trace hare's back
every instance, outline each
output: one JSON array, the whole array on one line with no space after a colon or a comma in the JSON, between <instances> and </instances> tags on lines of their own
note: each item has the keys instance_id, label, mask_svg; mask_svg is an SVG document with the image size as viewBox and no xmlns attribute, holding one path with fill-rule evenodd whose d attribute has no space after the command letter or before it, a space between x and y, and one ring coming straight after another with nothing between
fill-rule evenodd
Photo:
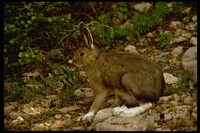
<instances>
[{"instance_id":1,"label":"hare's back","mask_svg":"<svg viewBox=\"0 0 200 133\"><path fill-rule=\"evenodd\" d=\"M108 54L101 54L99 61L100 63L108 69L111 68L111 72L112 70L117 71L114 69L120 69L128 71L138 71L138 69L142 69L150 73L154 73L156 71L161 70L160 66L159 66L153 61L142 55L133 53L112 53Z\"/></svg>"}]
</instances>

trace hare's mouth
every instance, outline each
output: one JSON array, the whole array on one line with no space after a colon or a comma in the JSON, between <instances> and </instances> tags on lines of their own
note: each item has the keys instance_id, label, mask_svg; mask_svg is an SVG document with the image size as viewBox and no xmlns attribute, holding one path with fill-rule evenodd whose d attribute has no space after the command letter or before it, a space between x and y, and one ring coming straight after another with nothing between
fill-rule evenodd
<instances>
[{"instance_id":1,"label":"hare's mouth","mask_svg":"<svg viewBox=\"0 0 200 133\"><path fill-rule=\"evenodd\" d=\"M68 63L73 64L78 67L80 67L78 68L82 67L82 64L81 64L74 62L72 59L68 61Z\"/></svg>"}]
</instances>

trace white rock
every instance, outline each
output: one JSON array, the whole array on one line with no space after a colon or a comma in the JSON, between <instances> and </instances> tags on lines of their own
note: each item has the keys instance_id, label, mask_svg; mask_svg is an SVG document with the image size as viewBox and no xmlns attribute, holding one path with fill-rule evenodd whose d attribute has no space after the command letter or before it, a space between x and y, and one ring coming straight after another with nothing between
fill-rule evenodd
<instances>
[{"instance_id":1,"label":"white rock","mask_svg":"<svg viewBox=\"0 0 200 133\"><path fill-rule=\"evenodd\" d=\"M130 45L124 48L125 53L126 52L130 52L137 53L138 55L138 51L137 51L135 46L131 45Z\"/></svg>"},{"instance_id":2,"label":"white rock","mask_svg":"<svg viewBox=\"0 0 200 133\"><path fill-rule=\"evenodd\" d=\"M179 47L174 48L172 52L171 53L172 55L177 57L178 56L183 52L183 47L181 46L177 46Z\"/></svg>"},{"instance_id":3,"label":"white rock","mask_svg":"<svg viewBox=\"0 0 200 133\"><path fill-rule=\"evenodd\" d=\"M172 33L168 30L166 30L166 32L165 30L163 34L170 34Z\"/></svg>"},{"instance_id":4,"label":"white rock","mask_svg":"<svg viewBox=\"0 0 200 133\"><path fill-rule=\"evenodd\" d=\"M192 17L192 21L195 22L197 22L197 15L196 15Z\"/></svg>"},{"instance_id":5,"label":"white rock","mask_svg":"<svg viewBox=\"0 0 200 133\"><path fill-rule=\"evenodd\" d=\"M62 115L58 114L56 115L55 116L56 119L61 119L62 117Z\"/></svg>"},{"instance_id":6,"label":"white rock","mask_svg":"<svg viewBox=\"0 0 200 133\"><path fill-rule=\"evenodd\" d=\"M164 102L170 101L169 100L173 97L170 95L168 96L163 96L159 98L159 101Z\"/></svg>"},{"instance_id":7,"label":"white rock","mask_svg":"<svg viewBox=\"0 0 200 133\"><path fill-rule=\"evenodd\" d=\"M171 28L177 29L181 24L181 22L179 21L172 21L170 25Z\"/></svg>"},{"instance_id":8,"label":"white rock","mask_svg":"<svg viewBox=\"0 0 200 133\"><path fill-rule=\"evenodd\" d=\"M72 116L69 114L68 114L63 115L67 118L71 118Z\"/></svg>"},{"instance_id":9,"label":"white rock","mask_svg":"<svg viewBox=\"0 0 200 133\"><path fill-rule=\"evenodd\" d=\"M37 108L34 108L28 104L25 104L22 109L23 112L29 114L29 115L33 115L40 114L40 113Z\"/></svg>"},{"instance_id":10,"label":"white rock","mask_svg":"<svg viewBox=\"0 0 200 133\"><path fill-rule=\"evenodd\" d=\"M150 31L146 36L150 38L154 37L153 36L153 35Z\"/></svg>"},{"instance_id":11,"label":"white rock","mask_svg":"<svg viewBox=\"0 0 200 133\"><path fill-rule=\"evenodd\" d=\"M190 24L185 27L187 30L191 31L195 31L197 26L197 24L195 22L194 24Z\"/></svg>"},{"instance_id":12,"label":"white rock","mask_svg":"<svg viewBox=\"0 0 200 133\"><path fill-rule=\"evenodd\" d=\"M177 38L173 38L170 40L170 44L178 43L182 42L187 41L187 38L180 36Z\"/></svg>"},{"instance_id":13,"label":"white rock","mask_svg":"<svg viewBox=\"0 0 200 133\"><path fill-rule=\"evenodd\" d=\"M176 29L175 33L175 37L176 37L180 36L183 30L179 28L177 29Z\"/></svg>"},{"instance_id":14,"label":"white rock","mask_svg":"<svg viewBox=\"0 0 200 133\"><path fill-rule=\"evenodd\" d=\"M165 83L169 84L173 84L178 82L178 78L176 77L171 74L167 73L163 73L164 79L165 79Z\"/></svg>"},{"instance_id":15,"label":"white rock","mask_svg":"<svg viewBox=\"0 0 200 133\"><path fill-rule=\"evenodd\" d=\"M164 114L164 119L167 120L171 120L172 119L172 115L170 114Z\"/></svg>"},{"instance_id":16,"label":"white rock","mask_svg":"<svg viewBox=\"0 0 200 133\"><path fill-rule=\"evenodd\" d=\"M20 116L18 116L17 119L12 121L11 124L16 126L16 125L20 124L24 122L24 119Z\"/></svg>"},{"instance_id":17,"label":"white rock","mask_svg":"<svg viewBox=\"0 0 200 133\"><path fill-rule=\"evenodd\" d=\"M185 98L184 101L185 104L191 105L192 101L193 102L191 97L189 96Z\"/></svg>"},{"instance_id":18,"label":"white rock","mask_svg":"<svg viewBox=\"0 0 200 133\"><path fill-rule=\"evenodd\" d=\"M76 89L74 93L76 96L81 96L90 97L94 96L94 95L91 88L78 88L80 89Z\"/></svg>"},{"instance_id":19,"label":"white rock","mask_svg":"<svg viewBox=\"0 0 200 133\"><path fill-rule=\"evenodd\" d=\"M168 3L167 6L168 8L172 8L172 3Z\"/></svg>"},{"instance_id":20,"label":"white rock","mask_svg":"<svg viewBox=\"0 0 200 133\"><path fill-rule=\"evenodd\" d=\"M197 45L197 37L193 37L190 39L190 43L194 45Z\"/></svg>"},{"instance_id":21,"label":"white rock","mask_svg":"<svg viewBox=\"0 0 200 133\"><path fill-rule=\"evenodd\" d=\"M187 38L191 38L192 34L190 33L183 33L182 36Z\"/></svg>"},{"instance_id":22,"label":"white rock","mask_svg":"<svg viewBox=\"0 0 200 133\"><path fill-rule=\"evenodd\" d=\"M134 9L138 10L139 12L143 12L145 7L147 10L148 11L152 5L149 3L142 3L140 4L136 4L134 5Z\"/></svg>"}]
</instances>

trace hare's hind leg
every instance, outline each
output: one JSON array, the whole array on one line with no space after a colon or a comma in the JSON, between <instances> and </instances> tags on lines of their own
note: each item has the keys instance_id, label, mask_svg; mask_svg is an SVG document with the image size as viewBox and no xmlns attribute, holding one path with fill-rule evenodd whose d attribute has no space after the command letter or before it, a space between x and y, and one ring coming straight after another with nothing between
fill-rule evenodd
<instances>
[{"instance_id":1,"label":"hare's hind leg","mask_svg":"<svg viewBox=\"0 0 200 133\"><path fill-rule=\"evenodd\" d=\"M152 99L154 95L152 92L154 81L153 77L149 74L144 71L140 71L137 73L127 73L122 76L121 81L121 85L137 100L140 106L131 108L128 108L125 106L118 107L114 108L114 115L119 115L123 117L134 117L139 114L145 111L151 107L152 105L151 101L155 101L150 99Z\"/></svg>"},{"instance_id":2,"label":"hare's hind leg","mask_svg":"<svg viewBox=\"0 0 200 133\"><path fill-rule=\"evenodd\" d=\"M122 117L135 117L135 116L144 112L152 106L152 103L148 102L150 103L142 103L144 104L140 103L140 106L131 108L128 108L124 106L114 108L113 113L114 115L118 115Z\"/></svg>"},{"instance_id":3,"label":"hare's hind leg","mask_svg":"<svg viewBox=\"0 0 200 133\"><path fill-rule=\"evenodd\" d=\"M154 78L152 75L142 70L141 70L136 73L128 73L124 74L121 78L121 84L124 88L125 89L130 93L140 102L152 102L157 100L157 91L155 85L156 80Z\"/></svg>"}]
</instances>

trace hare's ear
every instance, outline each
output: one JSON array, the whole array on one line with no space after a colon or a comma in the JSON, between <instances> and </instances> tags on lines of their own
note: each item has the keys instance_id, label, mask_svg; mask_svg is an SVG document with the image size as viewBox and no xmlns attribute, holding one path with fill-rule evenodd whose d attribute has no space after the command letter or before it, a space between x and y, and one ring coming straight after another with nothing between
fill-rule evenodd
<instances>
[{"instance_id":1,"label":"hare's ear","mask_svg":"<svg viewBox=\"0 0 200 133\"><path fill-rule=\"evenodd\" d=\"M91 48L92 50L94 48L93 41L93 39L91 33L85 24L86 23L80 22L79 25L80 32L81 32L85 40L87 47Z\"/></svg>"},{"instance_id":2,"label":"hare's ear","mask_svg":"<svg viewBox=\"0 0 200 133\"><path fill-rule=\"evenodd\" d=\"M80 32L83 28L87 28L87 27L85 23L81 21L79 24L79 28Z\"/></svg>"}]
</instances>

